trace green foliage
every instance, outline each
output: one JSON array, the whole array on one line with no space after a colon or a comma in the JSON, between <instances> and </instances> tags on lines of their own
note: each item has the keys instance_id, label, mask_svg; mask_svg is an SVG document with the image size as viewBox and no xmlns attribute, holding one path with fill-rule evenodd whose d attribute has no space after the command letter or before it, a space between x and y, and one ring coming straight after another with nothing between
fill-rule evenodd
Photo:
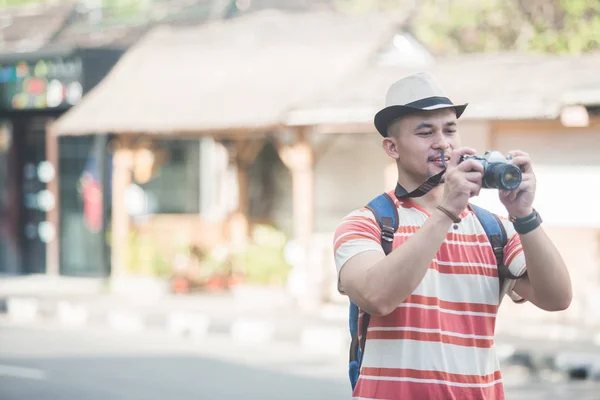
<instances>
[{"instance_id":1,"label":"green foliage","mask_svg":"<svg viewBox=\"0 0 600 400\"><path fill-rule=\"evenodd\" d=\"M376 11L388 11L406 7L413 1L411 0L339 0L334 0L334 3L337 9L343 12L352 14L373 12Z\"/></svg>"},{"instance_id":2,"label":"green foliage","mask_svg":"<svg viewBox=\"0 0 600 400\"><path fill-rule=\"evenodd\" d=\"M410 23L413 33L435 53L450 54L464 52L503 51L537 51L557 53L578 53L600 49L600 0L334 0L334 4L342 12L356 14L378 11L387 12L396 12L400 15L410 16ZM103 6L106 20L116 21L141 22L146 18L154 0L104 0ZM4 7L47 2L47 0L0 0L0 8Z\"/></svg>"},{"instance_id":3,"label":"green foliage","mask_svg":"<svg viewBox=\"0 0 600 400\"><path fill-rule=\"evenodd\" d=\"M416 36L435 53L451 54L464 52L501 51L537 51L557 53L578 53L600 49L600 0L407 0L399 1L377 0L338 0L336 4L341 11L353 13L392 10L399 10L410 16L409 20L410 28Z\"/></svg>"},{"instance_id":4,"label":"green foliage","mask_svg":"<svg viewBox=\"0 0 600 400\"><path fill-rule=\"evenodd\" d=\"M149 8L154 0L103 0L102 6L105 14L110 18L120 20L143 20L145 16L145 13ZM31 4L55 3L57 1L43 0L0 0L0 8L11 7L16 7Z\"/></svg>"},{"instance_id":5,"label":"green foliage","mask_svg":"<svg viewBox=\"0 0 600 400\"><path fill-rule=\"evenodd\" d=\"M46 1L40 0L0 0L0 8L5 7L21 6L33 3L43 3Z\"/></svg>"},{"instance_id":6,"label":"green foliage","mask_svg":"<svg viewBox=\"0 0 600 400\"><path fill-rule=\"evenodd\" d=\"M549 51L557 53L563 53L567 52L578 53L600 48L600 1L596 0L559 0L559 6L561 17L559 22L560 28L556 29L546 20L539 18L533 20L533 26L535 30L535 34L530 43L530 48L534 50Z\"/></svg>"},{"instance_id":7,"label":"green foliage","mask_svg":"<svg viewBox=\"0 0 600 400\"><path fill-rule=\"evenodd\" d=\"M454 1L424 0L412 20L413 33L435 53L484 52L505 50L517 41L520 32L519 27L519 15L513 8L509 6L510 2L499 0L470 0Z\"/></svg>"},{"instance_id":8,"label":"green foliage","mask_svg":"<svg viewBox=\"0 0 600 400\"><path fill-rule=\"evenodd\" d=\"M257 225L253 231L251 240L246 249L237 255L237 259L243 267L244 280L249 283L264 285L284 285L291 268L284 258L284 248L287 242L285 235L281 232L270 226L264 225Z\"/></svg>"},{"instance_id":9,"label":"green foliage","mask_svg":"<svg viewBox=\"0 0 600 400\"><path fill-rule=\"evenodd\" d=\"M120 19L142 19L151 4L151 0L104 0L104 9L109 12L111 16Z\"/></svg>"},{"instance_id":10,"label":"green foliage","mask_svg":"<svg viewBox=\"0 0 600 400\"><path fill-rule=\"evenodd\" d=\"M158 277L167 277L171 275L172 271L171 265L159 251L153 239L145 235L139 235L132 231L129 233L128 244L126 252L127 253L126 266L127 272L137 275L153 276Z\"/></svg>"}]
</instances>

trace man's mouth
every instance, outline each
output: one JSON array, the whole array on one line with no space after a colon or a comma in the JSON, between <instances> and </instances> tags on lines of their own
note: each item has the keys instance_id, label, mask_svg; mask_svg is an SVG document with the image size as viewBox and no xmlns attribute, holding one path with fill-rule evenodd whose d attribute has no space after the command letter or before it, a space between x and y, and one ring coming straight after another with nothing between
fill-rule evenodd
<instances>
[{"instance_id":1,"label":"man's mouth","mask_svg":"<svg viewBox=\"0 0 600 400\"><path fill-rule=\"evenodd\" d=\"M447 164L449 160L449 157L445 157L442 159L441 155L440 157L432 158L431 157L430 162L432 162L437 165L443 166Z\"/></svg>"}]
</instances>

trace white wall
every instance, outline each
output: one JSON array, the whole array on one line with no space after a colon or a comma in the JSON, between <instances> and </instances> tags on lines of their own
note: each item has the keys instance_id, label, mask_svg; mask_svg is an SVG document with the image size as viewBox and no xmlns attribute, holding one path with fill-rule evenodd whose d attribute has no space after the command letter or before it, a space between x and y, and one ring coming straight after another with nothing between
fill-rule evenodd
<instances>
[{"instance_id":1,"label":"white wall","mask_svg":"<svg viewBox=\"0 0 600 400\"><path fill-rule=\"evenodd\" d=\"M576 129L554 130L546 132L534 132L514 129L494 132L494 143L498 150L505 152L518 149L529 153L536 164L561 165L593 165L600 166L600 130L582 130Z\"/></svg>"},{"instance_id":2,"label":"white wall","mask_svg":"<svg viewBox=\"0 0 600 400\"><path fill-rule=\"evenodd\" d=\"M539 211L544 221L544 227L564 258L571 275L574 292L571 307L564 312L554 313L545 312L530 304L516 305L508 300L501 308L497 330L524 334L533 337L545 338L551 336L561 339L567 339L577 333L563 324L588 325L600 326L600 313L597 306L600 295L600 213L597 209L597 197L600 193L600 132L591 130L555 129L546 131L500 130L494 133L495 148L504 153L517 149L525 151L531 155L537 179L535 206ZM483 191L481 196L474 201L502 214L507 214L497 198L497 191Z\"/></svg>"},{"instance_id":3,"label":"white wall","mask_svg":"<svg viewBox=\"0 0 600 400\"><path fill-rule=\"evenodd\" d=\"M535 206L542 216L545 224L553 226L588 227L600 227L600 213L597 209L597 199L600 194L600 132L596 131L565 130L545 132L503 131L494 133L494 142L496 149L504 153L518 149L529 153L532 158L537 180ZM494 211L504 215L505 211L497 197L497 190L483 190L475 203L488 207Z\"/></svg>"},{"instance_id":4,"label":"white wall","mask_svg":"<svg viewBox=\"0 0 600 400\"><path fill-rule=\"evenodd\" d=\"M490 150L490 141L491 135L490 126L487 121L459 120L458 131L460 135L462 146L474 148L479 154L483 155L486 150Z\"/></svg>"},{"instance_id":5,"label":"white wall","mask_svg":"<svg viewBox=\"0 0 600 400\"><path fill-rule=\"evenodd\" d=\"M384 171L390 160L381 147L381 137L376 134L344 134L330 137L331 142L321 154L316 155L315 172L315 232L332 232L346 214L367 204L370 200L384 191L394 189L386 186L384 180Z\"/></svg>"},{"instance_id":6,"label":"white wall","mask_svg":"<svg viewBox=\"0 0 600 400\"><path fill-rule=\"evenodd\" d=\"M396 175L395 165L388 169L386 182L386 168L394 161L386 155L381 147L382 139L380 135L372 133L362 134L343 134L330 136L332 143L323 154L317 155L315 170L315 199L316 211L315 232L322 232L333 231L343 216L352 210L366 205L371 199L386 190L391 190L395 187ZM482 121L459 121L459 130L461 137L462 145L472 147L483 153L489 146L490 131L488 122Z\"/></svg>"},{"instance_id":7,"label":"white wall","mask_svg":"<svg viewBox=\"0 0 600 400\"><path fill-rule=\"evenodd\" d=\"M546 232L557 246L569 270L573 287L573 299L570 307L566 311L558 312L546 312L529 303L521 304L514 304L509 298L505 299L500 309L497 327L498 332L507 332L541 338L556 335L560 339L567 339L571 332L564 328L570 324L578 326L600 326L600 311L597 306L600 293L600 230L589 228L545 227ZM540 328L540 323L547 324ZM555 324L560 326L552 328Z\"/></svg>"}]
</instances>

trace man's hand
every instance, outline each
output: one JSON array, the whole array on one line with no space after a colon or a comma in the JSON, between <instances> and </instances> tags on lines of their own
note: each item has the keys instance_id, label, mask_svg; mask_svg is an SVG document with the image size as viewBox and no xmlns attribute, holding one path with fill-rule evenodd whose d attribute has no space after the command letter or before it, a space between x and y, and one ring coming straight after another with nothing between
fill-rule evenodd
<instances>
[{"instance_id":1,"label":"man's hand","mask_svg":"<svg viewBox=\"0 0 600 400\"><path fill-rule=\"evenodd\" d=\"M465 209L470 198L478 195L482 185L483 169L483 165L475 160L467 160L460 162L462 155L473 155L477 153L474 149L466 148L460 148L450 152L450 159L444 177L445 182L444 187L444 194L440 205L457 216Z\"/></svg>"},{"instance_id":2,"label":"man's hand","mask_svg":"<svg viewBox=\"0 0 600 400\"><path fill-rule=\"evenodd\" d=\"M536 187L536 178L533 171L531 159L527 153L520 151L512 151L507 154L513 157L510 162L520 168L522 172L522 181L519 187L511 191L499 190L499 198L511 217L521 218L532 214Z\"/></svg>"}]
</instances>

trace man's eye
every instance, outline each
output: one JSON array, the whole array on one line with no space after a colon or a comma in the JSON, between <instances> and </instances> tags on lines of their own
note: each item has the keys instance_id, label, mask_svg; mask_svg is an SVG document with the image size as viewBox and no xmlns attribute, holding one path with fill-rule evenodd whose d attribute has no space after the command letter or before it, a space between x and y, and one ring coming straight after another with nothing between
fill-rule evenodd
<instances>
[{"instance_id":1,"label":"man's eye","mask_svg":"<svg viewBox=\"0 0 600 400\"><path fill-rule=\"evenodd\" d=\"M433 133L430 131L426 131L428 132L421 132L417 133L417 135L422 136L427 136Z\"/></svg>"},{"instance_id":2,"label":"man's eye","mask_svg":"<svg viewBox=\"0 0 600 400\"><path fill-rule=\"evenodd\" d=\"M456 130L447 130L446 133L447 134L451 135L456 133Z\"/></svg>"}]
</instances>

